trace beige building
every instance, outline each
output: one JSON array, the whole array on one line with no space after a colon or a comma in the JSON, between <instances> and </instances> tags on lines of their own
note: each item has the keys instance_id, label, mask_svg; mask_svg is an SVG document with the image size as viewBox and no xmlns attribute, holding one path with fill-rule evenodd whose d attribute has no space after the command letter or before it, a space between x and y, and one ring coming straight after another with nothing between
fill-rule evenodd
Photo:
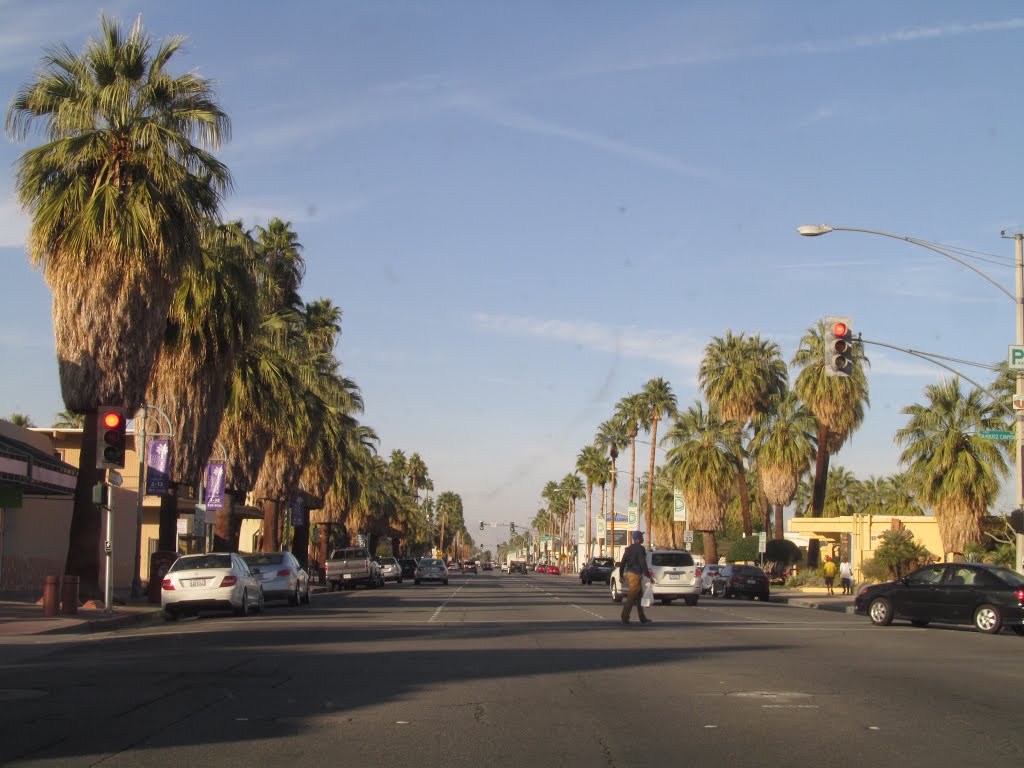
<instances>
[{"instance_id":1,"label":"beige building","mask_svg":"<svg viewBox=\"0 0 1024 768\"><path fill-rule=\"evenodd\" d=\"M942 557L943 548L936 519L932 516L856 515L825 518L796 517L789 520L788 531L795 537L817 538L821 541L821 557L832 556L839 557L844 536L849 536L851 557L855 583L862 580L861 563L872 558L875 550L881 542L880 535L898 524L913 533L915 542L925 547L934 555Z\"/></svg>"}]
</instances>

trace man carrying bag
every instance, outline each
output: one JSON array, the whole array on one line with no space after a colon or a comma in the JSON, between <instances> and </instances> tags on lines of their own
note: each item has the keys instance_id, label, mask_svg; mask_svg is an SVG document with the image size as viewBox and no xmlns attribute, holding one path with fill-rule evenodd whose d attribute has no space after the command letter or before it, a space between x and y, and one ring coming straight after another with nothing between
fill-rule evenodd
<instances>
[{"instance_id":1,"label":"man carrying bag","mask_svg":"<svg viewBox=\"0 0 1024 768\"><path fill-rule=\"evenodd\" d=\"M621 614L622 623L628 625L634 604L636 605L639 619L643 625L652 621L645 614L641 599L643 592L642 586L643 578L653 579L653 575L648 566L645 548L643 544L643 532L635 531L632 537L634 542L624 550L623 556L619 569L620 577L626 579L628 584L628 591Z\"/></svg>"}]
</instances>

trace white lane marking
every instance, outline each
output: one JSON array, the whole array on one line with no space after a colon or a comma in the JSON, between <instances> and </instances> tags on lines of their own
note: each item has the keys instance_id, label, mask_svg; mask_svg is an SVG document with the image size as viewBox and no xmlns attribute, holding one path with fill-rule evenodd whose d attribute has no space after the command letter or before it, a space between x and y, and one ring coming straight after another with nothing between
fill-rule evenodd
<instances>
[{"instance_id":1,"label":"white lane marking","mask_svg":"<svg viewBox=\"0 0 1024 768\"><path fill-rule=\"evenodd\" d=\"M433 623L440 615L443 610L448 604L466 585L466 583L459 586L435 611L433 615L429 618L427 623Z\"/></svg>"}]
</instances>

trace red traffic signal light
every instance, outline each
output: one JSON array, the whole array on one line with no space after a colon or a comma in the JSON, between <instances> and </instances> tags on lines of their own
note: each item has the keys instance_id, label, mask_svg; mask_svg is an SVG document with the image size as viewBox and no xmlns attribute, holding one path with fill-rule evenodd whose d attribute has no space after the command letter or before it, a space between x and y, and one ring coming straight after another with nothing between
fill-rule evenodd
<instances>
[{"instance_id":1,"label":"red traffic signal light","mask_svg":"<svg viewBox=\"0 0 1024 768\"><path fill-rule=\"evenodd\" d=\"M846 323L842 322L837 322L833 324L832 331L833 335L839 337L844 337L849 333L849 329Z\"/></svg>"},{"instance_id":2,"label":"red traffic signal light","mask_svg":"<svg viewBox=\"0 0 1024 768\"><path fill-rule=\"evenodd\" d=\"M101 406L97 408L96 432L96 445L97 449L96 464L97 469L110 469L123 468L125 464L126 442L126 426L127 422L123 407Z\"/></svg>"},{"instance_id":3,"label":"red traffic signal light","mask_svg":"<svg viewBox=\"0 0 1024 768\"><path fill-rule=\"evenodd\" d=\"M825 373L830 376L849 377L853 366L853 346L851 340L850 317L830 317L826 319L827 335L825 340L824 359Z\"/></svg>"}]
</instances>

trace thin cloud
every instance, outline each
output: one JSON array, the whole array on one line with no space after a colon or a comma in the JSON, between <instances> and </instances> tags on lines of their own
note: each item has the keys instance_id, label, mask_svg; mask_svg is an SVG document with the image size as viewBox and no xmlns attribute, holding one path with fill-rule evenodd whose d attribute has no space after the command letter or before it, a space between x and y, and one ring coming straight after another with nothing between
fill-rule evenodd
<instances>
[{"instance_id":1,"label":"thin cloud","mask_svg":"<svg viewBox=\"0 0 1024 768\"><path fill-rule=\"evenodd\" d=\"M669 364L679 369L693 371L699 366L704 344L684 334L626 326L613 326L601 323L515 317L478 313L472 316L479 331L512 336L540 338L573 345L580 348L637 359L647 359Z\"/></svg>"}]
</instances>

